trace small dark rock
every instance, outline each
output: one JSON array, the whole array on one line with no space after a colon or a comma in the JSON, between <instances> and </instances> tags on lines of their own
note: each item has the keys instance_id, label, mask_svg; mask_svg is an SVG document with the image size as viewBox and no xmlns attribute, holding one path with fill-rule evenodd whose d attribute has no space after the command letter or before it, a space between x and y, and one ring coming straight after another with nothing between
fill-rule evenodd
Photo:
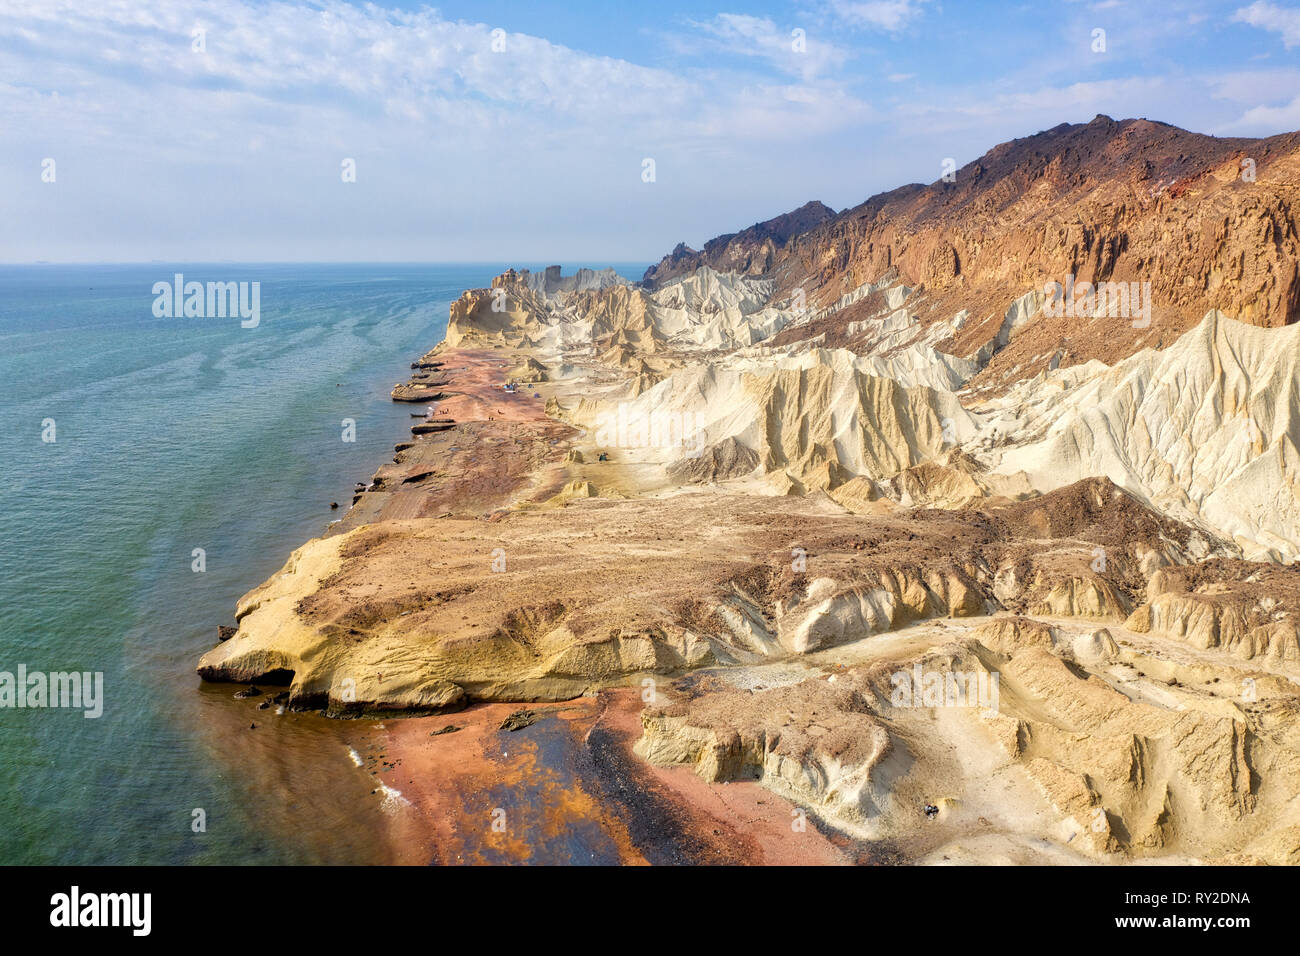
<instances>
[{"instance_id":1,"label":"small dark rock","mask_svg":"<svg viewBox=\"0 0 1300 956\"><path fill-rule=\"evenodd\" d=\"M217 625L218 639L221 643L234 636L239 631L237 627L231 626Z\"/></svg>"},{"instance_id":2,"label":"small dark rock","mask_svg":"<svg viewBox=\"0 0 1300 956\"><path fill-rule=\"evenodd\" d=\"M250 686L238 692L233 695L235 699L246 699L263 695L262 691L254 685Z\"/></svg>"},{"instance_id":3,"label":"small dark rock","mask_svg":"<svg viewBox=\"0 0 1300 956\"><path fill-rule=\"evenodd\" d=\"M515 731L531 725L539 719L539 715L535 711L524 709L510 714L500 726L500 730Z\"/></svg>"},{"instance_id":4,"label":"small dark rock","mask_svg":"<svg viewBox=\"0 0 1300 956\"><path fill-rule=\"evenodd\" d=\"M453 733L458 731L463 728L450 724L438 730L430 733L430 736L438 736Z\"/></svg>"}]
</instances>

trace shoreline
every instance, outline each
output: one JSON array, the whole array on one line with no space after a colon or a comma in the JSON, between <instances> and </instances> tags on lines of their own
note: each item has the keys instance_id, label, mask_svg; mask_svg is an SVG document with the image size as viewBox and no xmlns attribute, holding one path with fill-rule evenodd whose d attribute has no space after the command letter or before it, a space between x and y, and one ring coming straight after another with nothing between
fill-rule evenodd
<instances>
[{"instance_id":1,"label":"shoreline","mask_svg":"<svg viewBox=\"0 0 1300 956\"><path fill-rule=\"evenodd\" d=\"M628 686L545 704L523 697L517 702L479 703L427 716L358 714L367 724L350 763L370 779L381 826L388 834L385 861L399 865L580 862L630 864L846 864L864 853L858 843L811 824L796 842L784 838L799 805L749 780L725 786L703 782L690 767L656 767L638 758L631 749L641 735L639 690ZM450 426L397 443L394 460L381 464L341 520L326 528L323 539L384 521L472 513L489 522L513 494L536 505L560 492L562 482L541 480L520 496L521 484L540 459L486 458L478 445L527 431L560 448L542 455L542 464L561 462L573 429L546 416L544 401L530 392L502 395L504 350L447 348L441 343L412 362L413 376L393 387L393 400L431 408ZM539 721L514 732L499 729L504 718L522 709L535 711ZM492 830L494 802L504 803L506 832ZM542 836L528 840L511 839L509 830L519 827ZM504 459L506 468L490 473Z\"/></svg>"},{"instance_id":2,"label":"shoreline","mask_svg":"<svg viewBox=\"0 0 1300 956\"><path fill-rule=\"evenodd\" d=\"M544 279L511 271L454 302L445 340L421 356L390 397L424 413L330 531L297 549L282 570L239 601L236 634L204 655L198 670L206 680L287 684L290 707L382 719L362 764L388 808L395 855L445 863L1051 863L1288 860L1286 773L1265 780L1212 768L1292 760L1291 747L1267 728L1300 697L1290 676L1300 645L1284 623L1252 639L1244 661L1219 653L1202 660L1188 645L1212 646L1200 602L1163 600L1208 557L1223 580L1214 600L1239 614L1261 585L1300 600L1297 584L1147 506L1104 477L1088 477L1044 493L993 473L976 460L983 420L940 386L907 385L842 351L749 348L751 313L767 335L779 322L767 287L702 271L655 292L585 273L569 281L548 270ZM899 700L891 683L920 671L1002 685L1001 705ZM702 423L697 446L605 433L609 421L646 425L662 414ZM1230 692L1245 679L1258 684L1262 708L1243 706ZM1178 827L1150 810L1179 793ZM1258 744L1248 759L1235 744L1248 726ZM520 730L501 727L517 711L531 711Z\"/></svg>"},{"instance_id":3,"label":"shoreline","mask_svg":"<svg viewBox=\"0 0 1300 956\"><path fill-rule=\"evenodd\" d=\"M365 490L357 493L348 512L330 533L339 534L374 522L450 514L469 515L490 511L507 503L532 462L507 453L502 474L483 458L478 446L525 440L553 442L571 430L546 416L544 402L522 392L507 396L499 390L505 379L500 353L484 349L454 349L441 343L422 355L413 366L437 361L438 386L424 387L424 368L393 388L392 401L410 403L415 412L431 409L434 414L412 421L410 438L395 443L393 459L378 466Z\"/></svg>"},{"instance_id":4,"label":"shoreline","mask_svg":"<svg viewBox=\"0 0 1300 956\"><path fill-rule=\"evenodd\" d=\"M575 686L567 698L545 703L523 694L517 701L472 703L433 714L352 714L368 723L348 766L366 773L388 846L383 858L396 865L513 863L722 864L848 864L869 855L859 842L811 822L791 841L791 816L803 814L798 804L750 780L710 785L687 766L661 767L645 762L632 751L641 734L639 688L614 686L594 693ZM546 397L557 389L539 382L512 395L502 392L511 364L533 357L513 350L448 347L445 339L411 363L412 375L392 388L391 399L428 412L412 422L412 436L395 444L393 460L380 464L345 514L319 536L326 539L385 522L422 518L472 517L492 523L511 502L539 508L562 492L565 482L558 472L578 431L546 414ZM513 732L499 729L504 718L522 709L537 713L537 722ZM493 831L494 794L505 810L506 832ZM541 836L520 840L509 835L516 827ZM484 454L484 447L508 443L504 454ZM443 427L420 429L429 417ZM529 454L516 453L526 440Z\"/></svg>"}]
</instances>

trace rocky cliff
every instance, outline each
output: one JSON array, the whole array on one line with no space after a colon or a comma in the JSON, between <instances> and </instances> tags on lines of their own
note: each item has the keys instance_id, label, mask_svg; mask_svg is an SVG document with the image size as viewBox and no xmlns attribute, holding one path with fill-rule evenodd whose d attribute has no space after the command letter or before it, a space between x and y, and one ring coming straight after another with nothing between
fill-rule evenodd
<instances>
[{"instance_id":1,"label":"rocky cliff","mask_svg":"<svg viewBox=\"0 0 1300 956\"><path fill-rule=\"evenodd\" d=\"M849 836L916 861L1073 862L1144 857L1285 863L1300 861L1300 583L1300 355L1295 198L1300 135L1222 141L1146 121L1098 119L1006 143L936 184L904 186L837 215L819 203L668 257L636 284L608 272L509 271L453 303L446 337L392 397L434 404L339 522L238 605L238 628L199 662L204 679L287 683L289 704L340 715L441 712L489 702L556 701L623 688L643 701L637 750L646 765L689 766L708 784L750 779Z\"/></svg>"},{"instance_id":2,"label":"rocky cliff","mask_svg":"<svg viewBox=\"0 0 1300 956\"><path fill-rule=\"evenodd\" d=\"M762 239L765 223L706 244L704 254L679 248L646 274L656 284L703 264L775 279L779 294L802 288L811 308L823 308L890 273L924 301L916 310L923 324L965 311L970 317L948 346L954 354L968 355L993 338L1011 302L1050 283L1150 283L1150 325L1125 320L1098 325L1067 315L1040 322L1017 345L991 361L984 380L1003 381L1042 370L1053 356L1064 366L1094 358L1110 363L1145 345L1169 343L1213 308L1253 326L1276 327L1300 320L1300 233L1296 230L1300 189L1300 134L1290 133L1265 139L1215 138L1144 119L1115 120L1101 115L1088 124L1066 124L1003 144L932 184L902 186L794 233L783 241ZM807 207L768 222L799 221ZM840 323L856 318L860 308L840 314ZM825 323L808 327L811 335L827 330Z\"/></svg>"}]
</instances>

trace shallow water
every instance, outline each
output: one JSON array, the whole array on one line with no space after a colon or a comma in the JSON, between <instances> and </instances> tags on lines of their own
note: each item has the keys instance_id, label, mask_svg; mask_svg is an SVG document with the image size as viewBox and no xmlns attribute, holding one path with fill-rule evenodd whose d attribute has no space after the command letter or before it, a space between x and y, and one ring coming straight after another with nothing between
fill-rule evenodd
<instances>
[{"instance_id":1,"label":"shallow water","mask_svg":"<svg viewBox=\"0 0 1300 956\"><path fill-rule=\"evenodd\" d=\"M236 599L280 567L290 552L344 513L357 480L366 480L409 432L410 408L388 401L388 389L409 373L409 363L443 336L449 303L465 289L484 286L504 267L493 265L161 265L0 267L0 518L0 670L103 672L104 716L87 720L79 709L0 709L0 863L234 863L383 862L387 857L381 804L347 752L368 730L366 721L332 721L231 700L232 687L201 685L193 671L198 656L216 641L216 624L232 624ZM179 271L189 280L261 282L261 323L245 330L236 319L154 318L152 286ZM343 441L343 419L355 421L355 442ZM207 832L194 832L195 809L203 809ZM54 443L41 440L46 419L54 419ZM204 571L193 570L197 548L204 551Z\"/></svg>"}]
</instances>

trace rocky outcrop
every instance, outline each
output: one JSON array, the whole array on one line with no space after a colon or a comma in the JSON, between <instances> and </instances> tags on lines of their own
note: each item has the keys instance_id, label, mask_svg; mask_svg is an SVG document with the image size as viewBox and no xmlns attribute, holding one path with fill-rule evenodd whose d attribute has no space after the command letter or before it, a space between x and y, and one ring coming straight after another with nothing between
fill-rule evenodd
<instances>
[{"instance_id":1,"label":"rocky outcrop","mask_svg":"<svg viewBox=\"0 0 1300 956\"><path fill-rule=\"evenodd\" d=\"M748 475L759 466L758 454L740 442L734 436L730 436L711 445L700 452L678 460L667 468L668 478L680 484L690 484L712 482Z\"/></svg>"},{"instance_id":2,"label":"rocky outcrop","mask_svg":"<svg viewBox=\"0 0 1300 956\"><path fill-rule=\"evenodd\" d=\"M962 620L1016 607L1063 617L1122 617L1108 604L1081 595L1102 595L1116 606L1135 599L1128 584L1146 535L1178 536L1177 529L1101 483L1063 490L1034 503L1066 535L1047 555L1028 503L966 512L914 511L892 516L854 515L812 499L700 493L666 498L612 499L592 480L574 479L541 509L499 513L490 525L465 517L390 520L311 542L295 552L282 570L239 602L237 633L204 655L198 670L206 680L287 682L292 705L336 712L434 712L478 701L565 699L643 673L671 675L714 662L733 663L796 657L831 649L932 619ZM1088 562L1099 539L1113 549L1105 572L1087 571L1095 592L1076 591L1058 604L1040 582L1071 562ZM1112 544L1092 527L1097 517L1087 503L1099 501L1126 520L1127 545Z\"/></svg>"},{"instance_id":3,"label":"rocky outcrop","mask_svg":"<svg viewBox=\"0 0 1300 956\"><path fill-rule=\"evenodd\" d=\"M1219 560L1188 567L1170 567L1156 571L1147 586L1147 600L1135 609L1124 625L1132 631L1174 638L1201 649L1220 649L1242 660L1257 660L1275 665L1300 663L1300 574L1294 567L1261 567L1248 562Z\"/></svg>"},{"instance_id":4,"label":"rocky outcrop","mask_svg":"<svg viewBox=\"0 0 1300 956\"><path fill-rule=\"evenodd\" d=\"M1213 308L1259 327L1278 327L1300 320L1300 234L1296 227L1294 183L1300 178L1300 133L1253 140L1209 137L1143 119L1114 120L1100 115L1088 124L1066 124L997 146L981 158L928 185L904 185L763 246L761 224L735 236L720 236L698 254L681 246L646 274L647 285L660 283L704 266L776 279L779 297L802 288L811 310L825 307L890 273L908 287L923 286L928 296L919 310L923 324L945 321L963 310L970 319L952 333L950 352L972 357L991 342L980 383L1008 383L1046 369L1052 360L1065 367L1095 358L1111 363L1144 345L1173 340ZM1012 306L1030 292L1041 297L1046 283L1150 283L1151 323L1134 322L1127 316L1092 322L1073 317L1007 319Z\"/></svg>"},{"instance_id":5,"label":"rocky outcrop","mask_svg":"<svg viewBox=\"0 0 1300 956\"><path fill-rule=\"evenodd\" d=\"M717 454L707 449L745 449L735 453L747 462L751 457L764 473L782 472L807 487L830 490L854 478L885 479L935 457L964 436L974 434L970 418L951 394L921 386L906 388L893 379L862 372L845 353L833 363L790 362L753 368L696 366L677 372L635 397L602 401L585 399L564 417L595 434L597 445L660 449L670 476L691 476L698 469L710 470L698 456Z\"/></svg>"},{"instance_id":6,"label":"rocky outcrop","mask_svg":"<svg viewBox=\"0 0 1300 956\"><path fill-rule=\"evenodd\" d=\"M1107 631L1072 633L1025 618L996 618L952 642L776 687L726 688L650 705L643 713L638 753L654 763L688 765L709 782L751 779L795 800L833 825L872 840L925 841L927 827L978 830L991 824L982 814L1042 803L1061 823L1052 837L1092 858L1156 856L1171 852L1206 858L1231 856L1246 848L1252 859L1281 863L1296 856L1291 794L1272 784L1300 770L1300 740L1272 732L1300 703L1294 688L1281 691L1264 710L1198 691L1177 689L1169 707L1159 699L1161 691L1127 682L1125 694L1108 672L1122 653ZM1003 782L991 798L985 781L991 773ZM1021 773L1031 789L1018 793L1010 781Z\"/></svg>"},{"instance_id":7,"label":"rocky outcrop","mask_svg":"<svg viewBox=\"0 0 1300 956\"><path fill-rule=\"evenodd\" d=\"M975 317L955 338L953 351L967 355L988 339L1010 302L1051 282L1151 282L1153 332L1124 321L1106 323L1104 331L1074 319L1042 324L995 362L986 377L1021 376L1046 367L1025 360L1062 347L1073 363L1095 357L1108 362L1132 352L1139 341L1164 333L1167 340L1187 329L1209 309L1218 309L1256 326L1277 327L1300 319L1300 239L1296 226L1293 189L1300 170L1300 138L1294 133L1262 140L1212 138L1145 120L1114 120L1100 115L1092 123L1062 126L1001 145L956 172L951 182L907 186L875 197L790 240L770 270L782 288L806 287L821 305L894 269L907 285L926 284L937 318L965 308Z\"/></svg>"},{"instance_id":8,"label":"rocky outcrop","mask_svg":"<svg viewBox=\"0 0 1300 956\"><path fill-rule=\"evenodd\" d=\"M1022 762L1055 808L1073 821L1081 835L1100 851L1124 850L1140 854L1167 849L1183 840L1211 848L1244 823L1252 832L1268 828L1270 822L1261 818L1252 762L1263 758L1262 746L1243 712L1230 716L1187 696L1180 711L1133 700L1101 681L1081 675L1044 647L1033 647L1013 655L999 666L1003 682L1034 703L1033 712L1012 706L998 716L1007 729L1000 739L1010 755ZM1283 758L1293 766L1298 754L1285 749Z\"/></svg>"},{"instance_id":9,"label":"rocky outcrop","mask_svg":"<svg viewBox=\"0 0 1300 956\"><path fill-rule=\"evenodd\" d=\"M771 271L778 253L790 239L834 218L836 212L818 201L812 201L792 211L752 226L740 232L717 237L706 243L702 251L696 252L680 242L663 260L647 269L642 280L645 286L653 288L707 266L720 272L729 272L745 275L761 275Z\"/></svg>"},{"instance_id":10,"label":"rocky outcrop","mask_svg":"<svg viewBox=\"0 0 1300 956\"><path fill-rule=\"evenodd\" d=\"M655 764L688 764L710 783L754 778L843 822L859 827L893 808L887 775L875 780L872 775L890 755L891 741L883 723L873 713L867 696L845 681L838 684L810 681L798 685L755 692L722 690L688 702L648 707L642 714L643 734L635 749L644 758Z\"/></svg>"}]
</instances>

